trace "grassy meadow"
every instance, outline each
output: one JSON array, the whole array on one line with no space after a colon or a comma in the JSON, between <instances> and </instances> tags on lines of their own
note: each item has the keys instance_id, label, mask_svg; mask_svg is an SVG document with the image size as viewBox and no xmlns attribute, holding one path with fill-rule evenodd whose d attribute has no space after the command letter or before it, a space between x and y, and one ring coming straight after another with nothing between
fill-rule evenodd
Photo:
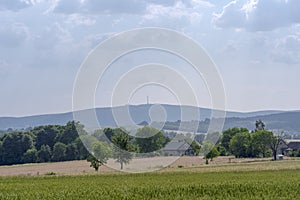
<instances>
[{"instance_id":1,"label":"grassy meadow","mask_svg":"<svg viewBox=\"0 0 300 200\"><path fill-rule=\"evenodd\" d=\"M215 167L178 168L173 170L167 169L159 172L136 174L122 174L118 173L106 174L99 173L93 174L72 176L58 175L0 177L0 199L118 199L161 199L234 199L299 199L300 195L300 178L299 161L288 161L284 162L269 162L263 163L234 164ZM267 168L256 168L261 164ZM272 165L278 167L277 169L269 167ZM239 166L236 168L228 168L233 166Z\"/></svg>"}]
</instances>

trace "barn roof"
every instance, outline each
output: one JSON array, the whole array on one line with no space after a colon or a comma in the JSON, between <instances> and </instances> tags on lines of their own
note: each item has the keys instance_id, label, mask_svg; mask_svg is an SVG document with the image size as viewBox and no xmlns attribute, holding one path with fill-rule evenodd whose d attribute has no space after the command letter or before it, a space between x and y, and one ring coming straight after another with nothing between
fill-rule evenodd
<instances>
[{"instance_id":1,"label":"barn roof","mask_svg":"<svg viewBox=\"0 0 300 200\"><path fill-rule=\"evenodd\" d=\"M175 151L173 150L185 151L189 149L190 148L190 144L184 141L180 141L178 142L171 142L164 147L164 150Z\"/></svg>"},{"instance_id":2,"label":"barn roof","mask_svg":"<svg viewBox=\"0 0 300 200\"><path fill-rule=\"evenodd\" d=\"M292 141L294 142L289 142L288 145L288 147L294 150L298 150L300 147L300 141Z\"/></svg>"}]
</instances>

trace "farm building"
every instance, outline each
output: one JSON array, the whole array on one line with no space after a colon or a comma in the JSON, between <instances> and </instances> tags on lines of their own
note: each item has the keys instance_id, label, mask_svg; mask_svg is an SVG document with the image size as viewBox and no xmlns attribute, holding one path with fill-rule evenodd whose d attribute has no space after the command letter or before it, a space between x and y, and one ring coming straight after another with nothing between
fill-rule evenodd
<instances>
[{"instance_id":1,"label":"farm building","mask_svg":"<svg viewBox=\"0 0 300 200\"><path fill-rule=\"evenodd\" d=\"M294 140L288 142L288 148L292 149L293 150L298 150L300 147L300 140L295 140L293 141Z\"/></svg>"},{"instance_id":2,"label":"farm building","mask_svg":"<svg viewBox=\"0 0 300 200\"><path fill-rule=\"evenodd\" d=\"M194 155L194 153L189 143L185 141L176 141L172 142L171 142L168 144L163 148L163 152L164 152L166 156L177 156L190 155Z\"/></svg>"},{"instance_id":3,"label":"farm building","mask_svg":"<svg viewBox=\"0 0 300 200\"><path fill-rule=\"evenodd\" d=\"M289 154L293 151L297 151L300 147L300 140L288 140L286 141L287 145L287 146L284 152L284 155L291 155Z\"/></svg>"}]
</instances>

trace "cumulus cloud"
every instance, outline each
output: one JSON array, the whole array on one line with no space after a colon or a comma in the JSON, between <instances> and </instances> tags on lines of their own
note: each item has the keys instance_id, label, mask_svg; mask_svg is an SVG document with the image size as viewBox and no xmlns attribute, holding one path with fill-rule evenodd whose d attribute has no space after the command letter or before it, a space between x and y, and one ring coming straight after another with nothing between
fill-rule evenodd
<instances>
[{"instance_id":1,"label":"cumulus cloud","mask_svg":"<svg viewBox=\"0 0 300 200\"><path fill-rule=\"evenodd\" d=\"M141 22L142 25L149 26L156 26L161 27L161 26L182 31L187 27L191 25L195 25L198 26L206 12L211 12L211 8L216 7L212 3L202 0L191 0L189 1L174 1L172 5L171 1L170 3L165 5L161 4L149 4Z\"/></svg>"},{"instance_id":2,"label":"cumulus cloud","mask_svg":"<svg viewBox=\"0 0 300 200\"><path fill-rule=\"evenodd\" d=\"M300 8L300 0L276 0L278 1L270 0L250 0L248 1L242 0L240 1L233 1L228 4L224 6L222 12L218 14L214 14L213 22L217 27L222 28L239 28L244 29L250 31L269 31L278 28L291 25L296 23L300 23L300 16L299 12Z\"/></svg>"},{"instance_id":3,"label":"cumulus cloud","mask_svg":"<svg viewBox=\"0 0 300 200\"><path fill-rule=\"evenodd\" d=\"M242 12L241 9L239 9L241 5L240 3L236 1L232 1L224 7L222 12L219 14L214 14L214 17L213 21L216 26L220 27L225 28L242 27L244 24L245 13Z\"/></svg>"},{"instance_id":4,"label":"cumulus cloud","mask_svg":"<svg viewBox=\"0 0 300 200\"><path fill-rule=\"evenodd\" d=\"M3 10L8 10L17 11L21 9L25 8L31 5L31 2L30 1L20 0L0 0L0 11Z\"/></svg>"},{"instance_id":5,"label":"cumulus cloud","mask_svg":"<svg viewBox=\"0 0 300 200\"><path fill-rule=\"evenodd\" d=\"M286 37L278 40L276 43L275 47L272 52L272 56L274 61L282 63L291 64L299 64L300 62L300 51L299 53L300 45L300 39L298 36L294 35L290 35Z\"/></svg>"},{"instance_id":6,"label":"cumulus cloud","mask_svg":"<svg viewBox=\"0 0 300 200\"><path fill-rule=\"evenodd\" d=\"M86 16L78 14L70 14L67 19L66 22L66 23L71 24L76 26L80 25L84 25L88 26L93 25L96 23L96 19L94 17L90 16Z\"/></svg>"},{"instance_id":7,"label":"cumulus cloud","mask_svg":"<svg viewBox=\"0 0 300 200\"><path fill-rule=\"evenodd\" d=\"M17 47L24 43L29 37L29 33L28 29L24 24L20 23L12 23L14 24L5 25L1 27L0 28L0 46L5 47Z\"/></svg>"},{"instance_id":8,"label":"cumulus cloud","mask_svg":"<svg viewBox=\"0 0 300 200\"><path fill-rule=\"evenodd\" d=\"M76 13L87 14L116 14L114 13L122 14L126 13L127 14L134 14L139 13L144 11L146 7L146 5L144 1L134 0L121 0L123 1L115 0L87 0L83 1L79 0L59 0L54 8L54 12L65 14L72 14Z\"/></svg>"},{"instance_id":9,"label":"cumulus cloud","mask_svg":"<svg viewBox=\"0 0 300 200\"><path fill-rule=\"evenodd\" d=\"M71 14L80 12L80 11L82 8L82 1L80 0L59 0L56 4L54 8L54 11L58 13Z\"/></svg>"},{"instance_id":10,"label":"cumulus cloud","mask_svg":"<svg viewBox=\"0 0 300 200\"><path fill-rule=\"evenodd\" d=\"M63 28L60 24L56 22L57 23L52 24L51 26L45 27L43 31L35 36L33 42L34 40L35 47L40 50L52 50L58 45L64 44L63 45L72 41L72 37L70 33L70 32Z\"/></svg>"},{"instance_id":11,"label":"cumulus cloud","mask_svg":"<svg viewBox=\"0 0 300 200\"><path fill-rule=\"evenodd\" d=\"M110 1L104 0L101 1L97 0L89 0L85 2L85 6L88 11L97 14L137 14L142 13L144 12L146 8L146 4L144 1L136 0L123 0L122 2L119 0L108 0Z\"/></svg>"},{"instance_id":12,"label":"cumulus cloud","mask_svg":"<svg viewBox=\"0 0 300 200\"><path fill-rule=\"evenodd\" d=\"M165 1L157 0L121 0L123 1L117 0L79 0L59 0L54 8L54 12L65 14L73 14L75 13L101 15L99 14L143 14L148 11L148 6L153 5L157 5L164 6L168 7L173 6L178 2L182 2L187 5L192 4L212 5L206 1L200 0L189 0L185 1L177 0L163 0Z\"/></svg>"},{"instance_id":13,"label":"cumulus cloud","mask_svg":"<svg viewBox=\"0 0 300 200\"><path fill-rule=\"evenodd\" d=\"M185 5L181 3L177 3L175 6L171 7L164 6L160 5L150 5L148 8L149 15L148 13L145 17L150 19L153 18L157 18L157 17L166 15L171 16L175 18L188 17L193 16L193 15L198 13L194 12L188 12L190 11L186 9Z\"/></svg>"}]
</instances>

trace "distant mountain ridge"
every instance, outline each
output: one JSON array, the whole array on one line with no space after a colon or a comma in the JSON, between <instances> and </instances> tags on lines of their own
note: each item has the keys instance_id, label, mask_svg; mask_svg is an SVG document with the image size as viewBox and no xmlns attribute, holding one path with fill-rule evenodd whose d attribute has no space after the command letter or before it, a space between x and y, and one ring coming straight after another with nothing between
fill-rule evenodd
<instances>
[{"instance_id":1,"label":"distant mountain ridge","mask_svg":"<svg viewBox=\"0 0 300 200\"><path fill-rule=\"evenodd\" d=\"M267 111L249 112L245 113L241 112L234 112L230 111L226 113L226 119L225 128L229 127L240 126L247 127L251 125L253 128L253 123L258 119L265 121L268 126L284 129L288 129L291 131L300 131L300 111L289 112L281 111ZM68 121L73 120L73 115L72 111L67 113L38 115L22 117L0 117L0 130L4 130L9 128L18 129L50 124L65 125ZM181 119L181 109L200 112L200 121L210 118L212 110L211 109L188 106L183 106L163 104L161 106L165 109L167 121L174 122ZM129 105L128 107L131 118L137 124L144 122L151 122L151 119L149 115L149 111L153 104L145 104L143 105ZM101 126L117 126L113 115L113 111L126 110L126 105L112 108L108 107L100 108L96 108L95 112L100 122ZM76 111L75 114L85 114L95 111L92 109L88 109L90 110ZM195 119L195 116L186 116L185 119L190 120Z\"/></svg>"},{"instance_id":2,"label":"distant mountain ridge","mask_svg":"<svg viewBox=\"0 0 300 200\"><path fill-rule=\"evenodd\" d=\"M266 115L256 116L244 118L228 118L225 120L225 124L224 129L232 127L245 127L251 130L253 130L254 126L254 122L258 119L260 119L266 124L266 128L272 130L282 130L291 134L295 134L300 135L300 111L288 111L290 112L285 112Z\"/></svg>"}]
</instances>

